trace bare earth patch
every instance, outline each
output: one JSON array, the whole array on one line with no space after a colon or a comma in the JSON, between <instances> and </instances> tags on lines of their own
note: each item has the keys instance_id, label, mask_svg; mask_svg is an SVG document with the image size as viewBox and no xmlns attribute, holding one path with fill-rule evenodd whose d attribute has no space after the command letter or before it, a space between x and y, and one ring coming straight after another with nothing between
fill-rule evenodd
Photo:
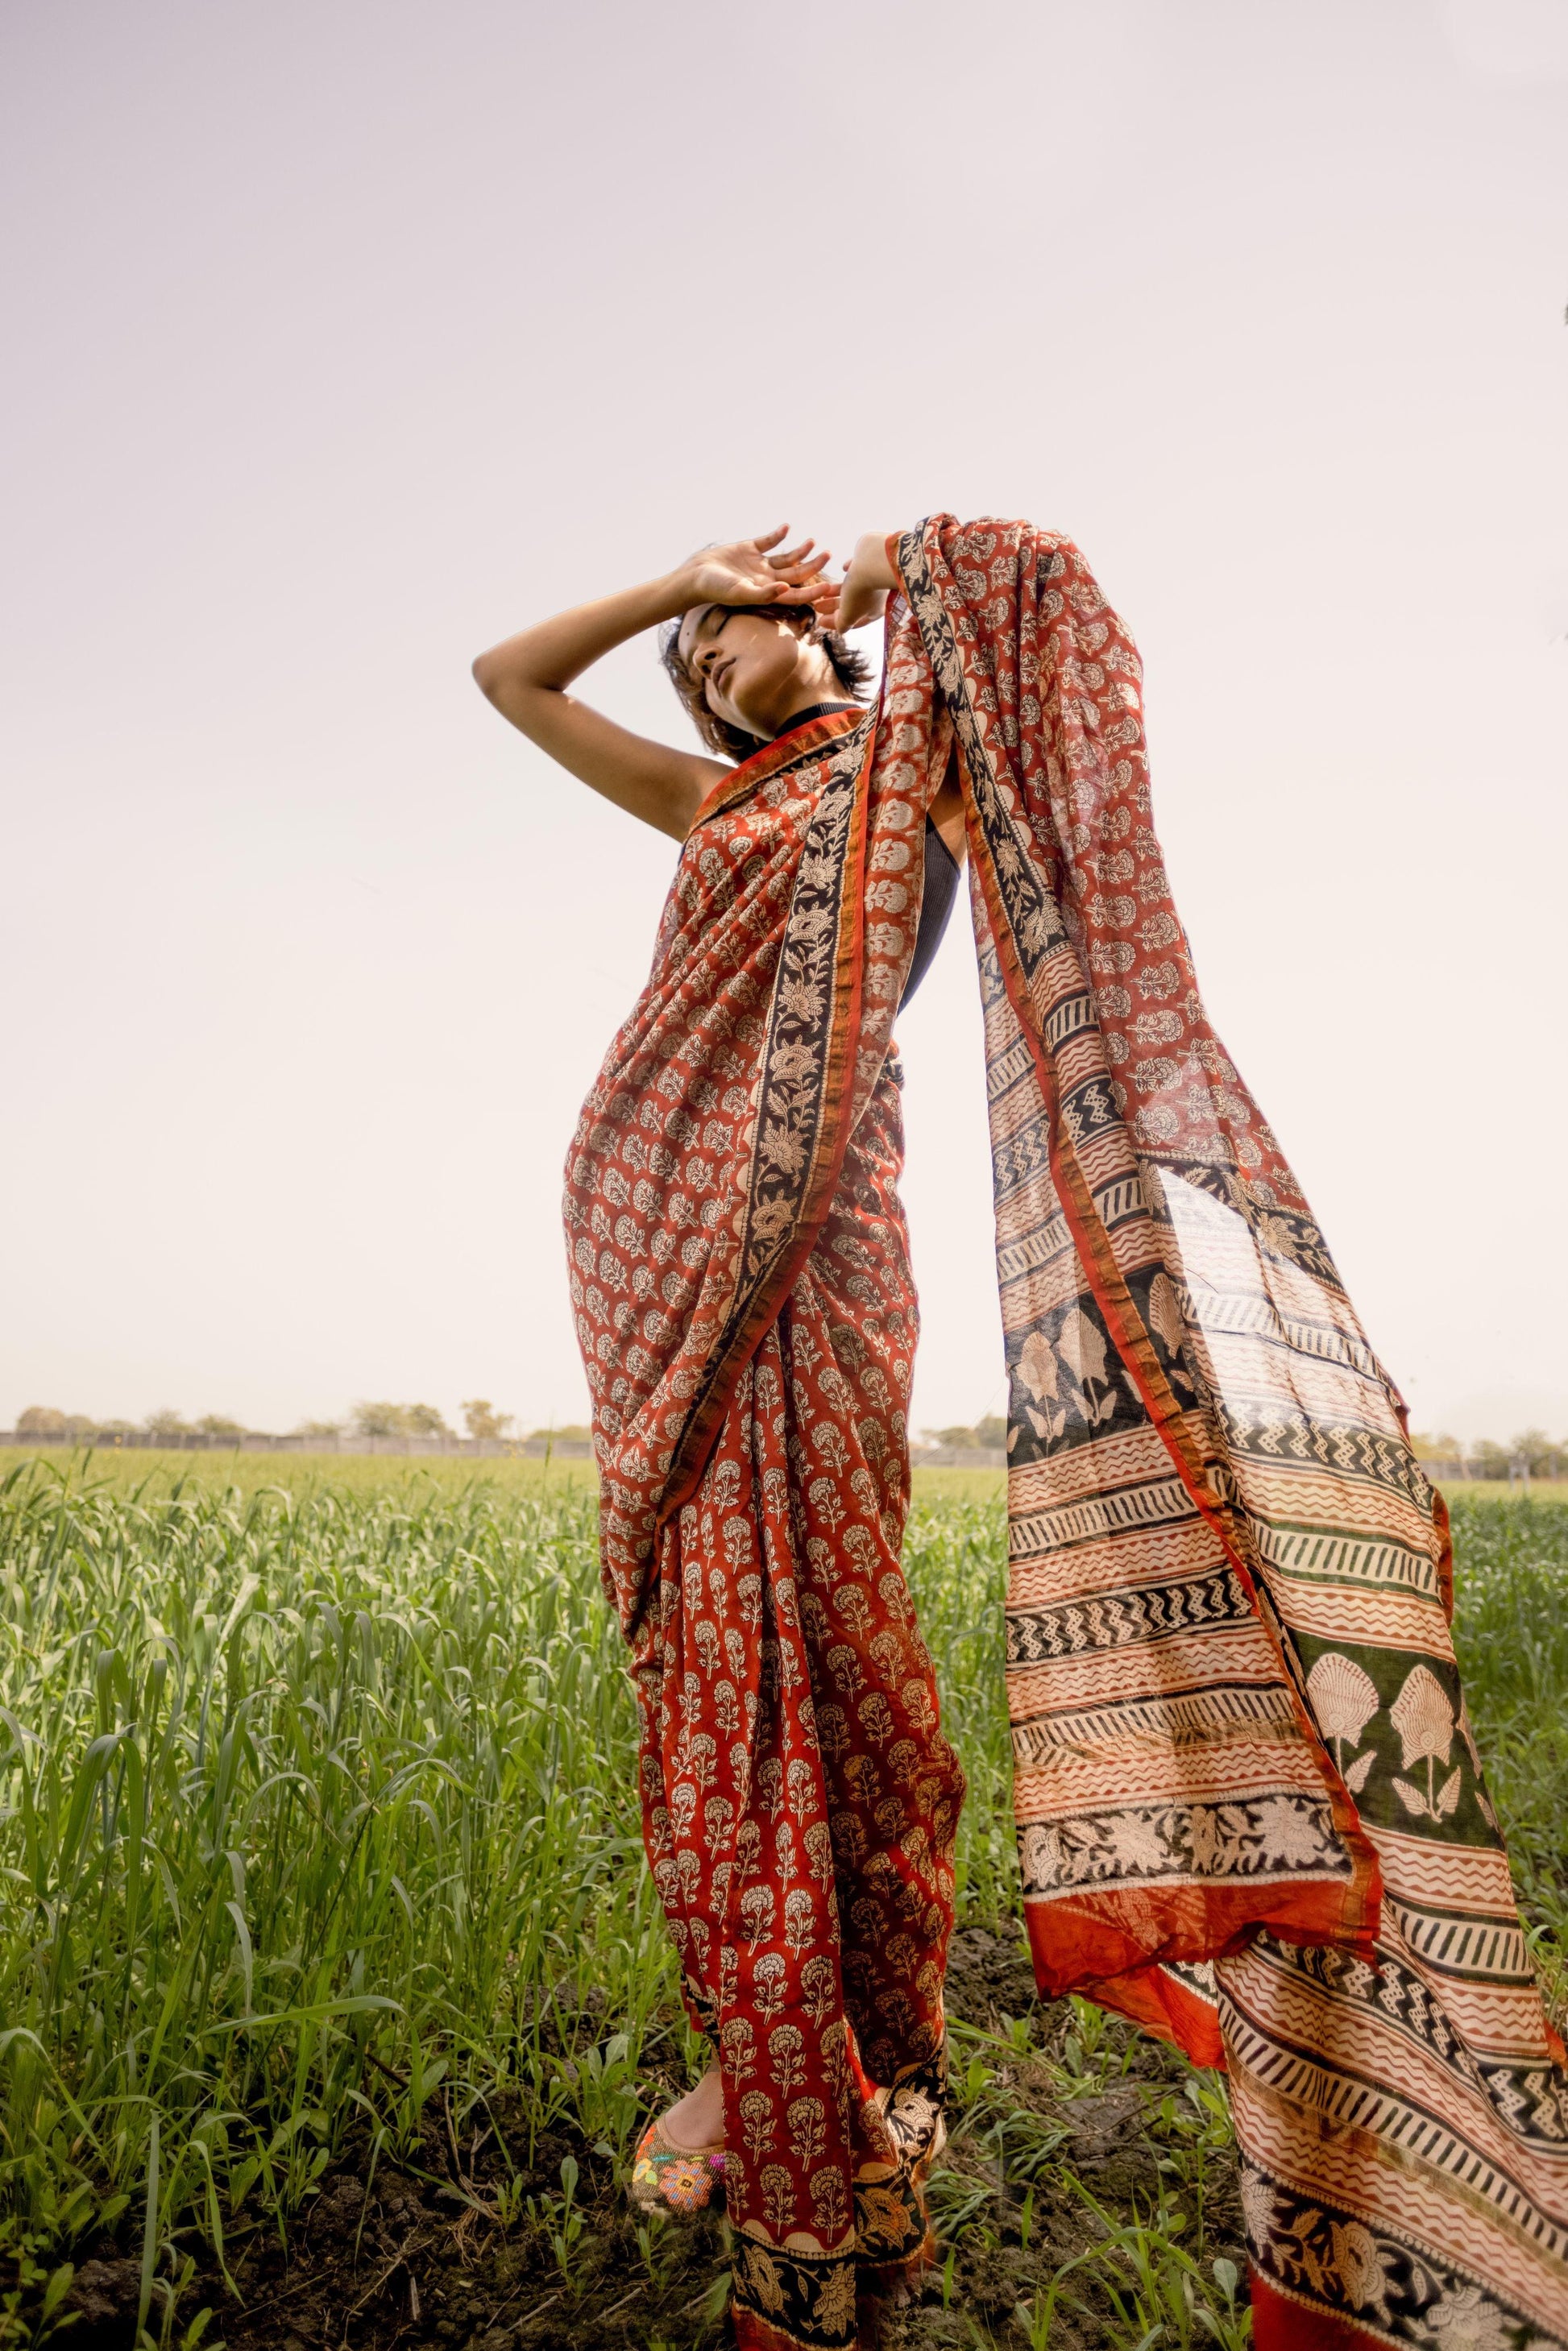
<instances>
[{"instance_id":1,"label":"bare earth patch","mask_svg":"<svg viewBox=\"0 0 1568 2351\"><path fill-rule=\"evenodd\" d=\"M1072 2002L1039 2005L1021 1935L1011 1927L998 1933L971 1928L956 1937L948 1981L953 2030L952 2140L932 2191L943 2257L916 2302L883 2316L885 2351L1037 2342L1067 2351L1134 2342L1143 2332L1106 2225L1152 2222L1151 2242L1186 2247L1207 2282L1197 2297L1223 2321L1228 2304L1212 2274L1216 2256L1242 2267L1234 2165L1220 2109L1203 2113L1186 2085L1206 2083L1156 2045ZM349 2163L327 2175L284 2244L271 2227L228 2249L231 2289L208 2255L186 2282L167 2341L180 2345L198 2310L213 2313L200 2340L238 2351L376 2351L432 2344L460 2351L541 2351L722 2345L727 2254L722 2221L643 2228L622 2202L613 2163L562 2138L538 2139L531 2164L511 2172L482 2126L450 2129L439 2097L416 2165ZM141 2264L108 2240L89 2248L66 2302L76 2351L120 2351L133 2342ZM1063 2264L1071 2264L1052 2310L1046 2298Z\"/></svg>"}]
</instances>

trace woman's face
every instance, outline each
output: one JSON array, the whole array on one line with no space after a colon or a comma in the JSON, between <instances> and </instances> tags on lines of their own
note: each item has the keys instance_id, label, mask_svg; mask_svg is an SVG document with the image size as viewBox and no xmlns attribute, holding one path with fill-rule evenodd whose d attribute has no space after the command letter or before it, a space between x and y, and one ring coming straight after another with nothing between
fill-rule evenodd
<instances>
[{"instance_id":1,"label":"woman's face","mask_svg":"<svg viewBox=\"0 0 1568 2351\"><path fill-rule=\"evenodd\" d=\"M695 607L683 617L677 651L691 675L699 681L706 706L720 719L755 736L772 739L797 708L828 692L818 674L827 666L825 654L807 642L807 623L797 623L780 615L717 605Z\"/></svg>"}]
</instances>

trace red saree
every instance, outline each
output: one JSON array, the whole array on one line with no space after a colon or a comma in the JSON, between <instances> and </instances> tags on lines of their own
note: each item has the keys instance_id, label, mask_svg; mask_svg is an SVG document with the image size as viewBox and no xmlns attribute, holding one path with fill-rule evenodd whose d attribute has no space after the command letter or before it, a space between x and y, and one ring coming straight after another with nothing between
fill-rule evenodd
<instances>
[{"instance_id":1,"label":"red saree","mask_svg":"<svg viewBox=\"0 0 1568 2351\"><path fill-rule=\"evenodd\" d=\"M725 2067L741 2343L852 2345L856 2285L920 2252L919 2174L936 2142L951 1833L961 1790L896 1566L906 1487L904 1416L915 1316L899 1217L889 1037L919 909L918 825L957 745L987 1026L998 1270L1009 1372L1009 1680L1026 1919L1042 1990L1082 1990L1230 2071L1260 2346L1382 2342L1451 2351L1568 2342L1568 2110L1560 2050L1543 2020L1452 1659L1444 1516L1406 1445L1401 1413L1275 1140L1207 1025L1151 827L1136 652L1072 546L1022 524L936 519L901 538L880 709L809 726L735 771L700 812L677 872L650 981L584 1113L568 1179L574 1294L596 1409L605 1576L627 1629L644 1709L643 1785L650 1854L682 1952L691 2009L716 2034Z\"/></svg>"},{"instance_id":2,"label":"red saree","mask_svg":"<svg viewBox=\"0 0 1568 2351\"><path fill-rule=\"evenodd\" d=\"M870 787L871 716L856 712L811 722L735 771L697 814L667 906L650 985L613 1048L572 1147L567 1207L573 1297L596 1409L604 1577L631 1643L642 1723L641 1782L646 1848L682 1963L685 2003L718 2053L724 2075L737 2339L742 2346L853 2346L861 2301L927 2257L922 2180L941 2134L943 1968L952 1921L952 1844L964 1789L898 1563L910 1482L904 1417L918 1318L896 1186L903 1154L897 1073L887 1043L914 927L890 919L907 905L920 795Z\"/></svg>"}]
</instances>

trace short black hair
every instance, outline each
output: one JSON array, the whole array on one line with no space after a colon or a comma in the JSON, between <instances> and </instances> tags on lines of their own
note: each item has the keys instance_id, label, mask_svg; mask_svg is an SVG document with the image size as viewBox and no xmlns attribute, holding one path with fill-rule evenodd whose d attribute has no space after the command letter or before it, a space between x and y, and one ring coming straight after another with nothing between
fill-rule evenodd
<instances>
[{"instance_id":1,"label":"short black hair","mask_svg":"<svg viewBox=\"0 0 1568 2351\"><path fill-rule=\"evenodd\" d=\"M740 761L753 755L767 741L718 717L706 704L702 681L694 674L679 651L680 619L666 624L660 635L660 657L664 666L704 743L719 754ZM805 606L774 604L727 607L760 617L779 617L797 622L805 611L813 622L806 641L824 651L839 684L852 701L867 702L874 669L865 654L849 643L841 633L821 627Z\"/></svg>"}]
</instances>

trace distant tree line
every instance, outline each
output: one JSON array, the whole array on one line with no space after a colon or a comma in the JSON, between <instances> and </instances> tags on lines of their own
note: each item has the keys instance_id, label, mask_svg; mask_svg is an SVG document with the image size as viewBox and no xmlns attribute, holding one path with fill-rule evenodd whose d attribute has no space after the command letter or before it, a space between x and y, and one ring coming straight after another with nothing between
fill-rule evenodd
<instances>
[{"instance_id":1,"label":"distant tree line","mask_svg":"<svg viewBox=\"0 0 1568 2351\"><path fill-rule=\"evenodd\" d=\"M223 1415L210 1414L188 1420L168 1407L150 1414L140 1424L122 1419L101 1419L33 1405L17 1416L16 1434L40 1445L83 1444L130 1437L164 1437L172 1442L197 1436L217 1443L268 1435ZM1554 1441L1541 1428L1529 1428L1504 1444L1489 1438L1467 1443L1448 1434L1414 1436L1411 1443L1418 1459L1471 1479L1501 1481L1524 1474L1534 1479L1568 1481L1568 1439ZM457 1442L457 1435L438 1407L429 1404L383 1401L361 1401L341 1420L305 1420L288 1433L296 1437L336 1440L344 1436L365 1439L419 1438ZM591 1430L580 1423L518 1432L514 1416L498 1411L488 1399L474 1398L458 1406L465 1435L471 1441L589 1441ZM922 1429L921 1441L925 1447L956 1450L1006 1450L1008 1431L1005 1417L992 1414L974 1424Z\"/></svg>"},{"instance_id":2,"label":"distant tree line","mask_svg":"<svg viewBox=\"0 0 1568 2351\"><path fill-rule=\"evenodd\" d=\"M1469 1479L1506 1480L1521 1473L1544 1480L1568 1480L1568 1439L1554 1442L1542 1429L1533 1427L1516 1434L1505 1446L1489 1438L1467 1443L1448 1435L1414 1435L1411 1443L1418 1459L1429 1463L1458 1463Z\"/></svg>"},{"instance_id":3,"label":"distant tree line","mask_svg":"<svg viewBox=\"0 0 1568 2351\"><path fill-rule=\"evenodd\" d=\"M40 1444L82 1444L129 1437L165 1437L172 1442L197 1436L217 1442L274 1434L250 1428L230 1416L210 1414L188 1420L168 1407L150 1414L140 1424L123 1419L101 1419L32 1405L16 1418L16 1434ZM457 1435L438 1408L429 1404L362 1401L341 1420L305 1420L288 1433L297 1437L335 1439L346 1435L360 1438L420 1437L457 1442ZM516 1431L514 1416L497 1411L489 1400L475 1398L459 1406L466 1437L472 1440L544 1439L587 1440L591 1433L585 1426L570 1425L525 1432Z\"/></svg>"},{"instance_id":4,"label":"distant tree line","mask_svg":"<svg viewBox=\"0 0 1568 2351\"><path fill-rule=\"evenodd\" d=\"M940 1428L925 1428L920 1433L924 1445L956 1450L1006 1449L1008 1431L1006 1418L992 1414L972 1426L955 1426Z\"/></svg>"}]
</instances>

